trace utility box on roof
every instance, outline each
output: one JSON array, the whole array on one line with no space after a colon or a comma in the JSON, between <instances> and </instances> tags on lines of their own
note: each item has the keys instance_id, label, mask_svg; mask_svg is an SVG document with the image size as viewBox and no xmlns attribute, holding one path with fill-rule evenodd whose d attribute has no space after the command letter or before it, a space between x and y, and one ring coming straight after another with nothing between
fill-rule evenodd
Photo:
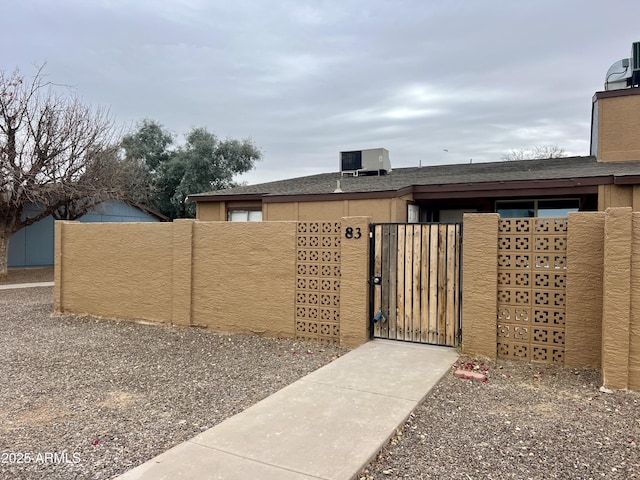
<instances>
[{"instance_id":1,"label":"utility box on roof","mask_svg":"<svg viewBox=\"0 0 640 480\"><path fill-rule=\"evenodd\" d=\"M381 175L385 174L391 170L389 155L389 151L383 148L370 149L353 151L346 151L340 152L340 172L344 175Z\"/></svg>"}]
</instances>

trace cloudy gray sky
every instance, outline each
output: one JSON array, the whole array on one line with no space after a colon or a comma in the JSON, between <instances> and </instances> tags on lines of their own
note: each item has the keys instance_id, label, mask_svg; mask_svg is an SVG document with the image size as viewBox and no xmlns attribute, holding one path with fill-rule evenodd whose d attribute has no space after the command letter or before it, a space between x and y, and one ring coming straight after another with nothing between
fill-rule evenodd
<instances>
[{"instance_id":1,"label":"cloudy gray sky","mask_svg":"<svg viewBox=\"0 0 640 480\"><path fill-rule=\"evenodd\" d=\"M253 183L337 170L339 150L386 147L394 167L498 160L507 150L556 143L570 154L588 155L591 97L602 88L606 72L615 61L630 55L632 41L640 41L640 31L633 28L640 16L640 2L633 0L610 2L583 0L492 1L488 0L333 0L181 0L24 0L4 3L2 10L0 70L11 71L18 66L26 76L35 73L35 65L46 63L45 71L50 81L72 85L87 103L109 107L117 122L129 128L142 118L153 118L181 137L192 127L204 126L221 137L250 138L264 151L264 160L240 179Z\"/></svg>"}]
</instances>

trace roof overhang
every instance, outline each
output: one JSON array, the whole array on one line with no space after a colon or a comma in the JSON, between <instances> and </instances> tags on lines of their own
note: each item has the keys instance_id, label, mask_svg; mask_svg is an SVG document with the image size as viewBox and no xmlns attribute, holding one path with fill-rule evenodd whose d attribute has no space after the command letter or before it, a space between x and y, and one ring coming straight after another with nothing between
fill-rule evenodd
<instances>
[{"instance_id":1,"label":"roof overhang","mask_svg":"<svg viewBox=\"0 0 640 480\"><path fill-rule=\"evenodd\" d=\"M435 199L458 198L517 196L539 195L544 191L544 195L587 194L597 193L598 185L614 183L614 176L606 177L593 177L569 179L540 180L470 183L439 185L427 185L415 186L413 192L414 199L419 200Z\"/></svg>"},{"instance_id":2,"label":"roof overhang","mask_svg":"<svg viewBox=\"0 0 640 480\"><path fill-rule=\"evenodd\" d=\"M243 201L262 200L266 194L239 194L225 195L203 194L196 194L192 195L188 195L186 200L189 202L211 202L234 201Z\"/></svg>"},{"instance_id":3,"label":"roof overhang","mask_svg":"<svg viewBox=\"0 0 640 480\"><path fill-rule=\"evenodd\" d=\"M507 196L518 197L537 195L570 195L595 194L599 185L640 185L640 175L605 175L589 177L509 181L475 182L408 186L397 190L372 191L364 192L343 192L337 193L274 195L269 194L197 195L190 195L187 201L202 202L259 201L268 203L308 202L397 198L407 195L413 195L413 199L418 200L485 197L492 198Z\"/></svg>"}]
</instances>

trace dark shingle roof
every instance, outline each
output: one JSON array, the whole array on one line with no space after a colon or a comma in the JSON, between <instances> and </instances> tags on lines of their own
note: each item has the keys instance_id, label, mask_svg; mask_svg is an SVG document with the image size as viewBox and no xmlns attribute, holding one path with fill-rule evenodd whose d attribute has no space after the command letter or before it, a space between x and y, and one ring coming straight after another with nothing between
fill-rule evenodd
<instances>
[{"instance_id":1,"label":"dark shingle roof","mask_svg":"<svg viewBox=\"0 0 640 480\"><path fill-rule=\"evenodd\" d=\"M333 193L340 179L340 189L345 193L360 193L390 191L395 191L415 186L430 186L464 184L478 184L492 182L517 182L608 177L633 176L640 175L640 161L626 162L598 163L593 156L494 162L470 164L457 164L402 168L396 168L384 176L343 176L338 172L313 175L266 183L243 186L200 194L190 195L189 199L194 201L210 199L219 196L241 196L248 195L277 196L325 194Z\"/></svg>"}]
</instances>

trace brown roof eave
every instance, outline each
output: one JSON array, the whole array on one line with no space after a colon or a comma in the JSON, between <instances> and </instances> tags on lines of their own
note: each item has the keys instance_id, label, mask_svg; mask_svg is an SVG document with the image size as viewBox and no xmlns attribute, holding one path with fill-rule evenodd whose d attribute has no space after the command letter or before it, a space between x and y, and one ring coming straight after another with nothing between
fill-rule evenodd
<instances>
[{"instance_id":1,"label":"brown roof eave","mask_svg":"<svg viewBox=\"0 0 640 480\"><path fill-rule=\"evenodd\" d=\"M513 196L516 191L517 196L539 194L543 191L545 195L554 195L566 193L572 194L587 193L597 193L597 185L614 183L613 175L604 177L591 177L568 179L492 182L439 185L423 185L414 187L414 196L415 200L426 199L436 199L456 197L460 198L485 197Z\"/></svg>"},{"instance_id":2,"label":"brown roof eave","mask_svg":"<svg viewBox=\"0 0 640 480\"><path fill-rule=\"evenodd\" d=\"M613 182L614 184L619 185L640 185L640 175L623 175L621 176L615 176Z\"/></svg>"},{"instance_id":3,"label":"brown roof eave","mask_svg":"<svg viewBox=\"0 0 640 480\"><path fill-rule=\"evenodd\" d=\"M242 194L220 195L212 195L200 194L190 195L186 198L188 202L211 202L234 201L245 201L260 200L266 195L261 193L259 194Z\"/></svg>"},{"instance_id":4,"label":"brown roof eave","mask_svg":"<svg viewBox=\"0 0 640 480\"><path fill-rule=\"evenodd\" d=\"M363 192L348 192L334 193L312 194L280 195L267 195L262 198L263 203L277 203L300 202L334 201L349 200L375 199L392 198L396 198L411 193L414 187L406 187L398 190L375 191Z\"/></svg>"}]
</instances>

